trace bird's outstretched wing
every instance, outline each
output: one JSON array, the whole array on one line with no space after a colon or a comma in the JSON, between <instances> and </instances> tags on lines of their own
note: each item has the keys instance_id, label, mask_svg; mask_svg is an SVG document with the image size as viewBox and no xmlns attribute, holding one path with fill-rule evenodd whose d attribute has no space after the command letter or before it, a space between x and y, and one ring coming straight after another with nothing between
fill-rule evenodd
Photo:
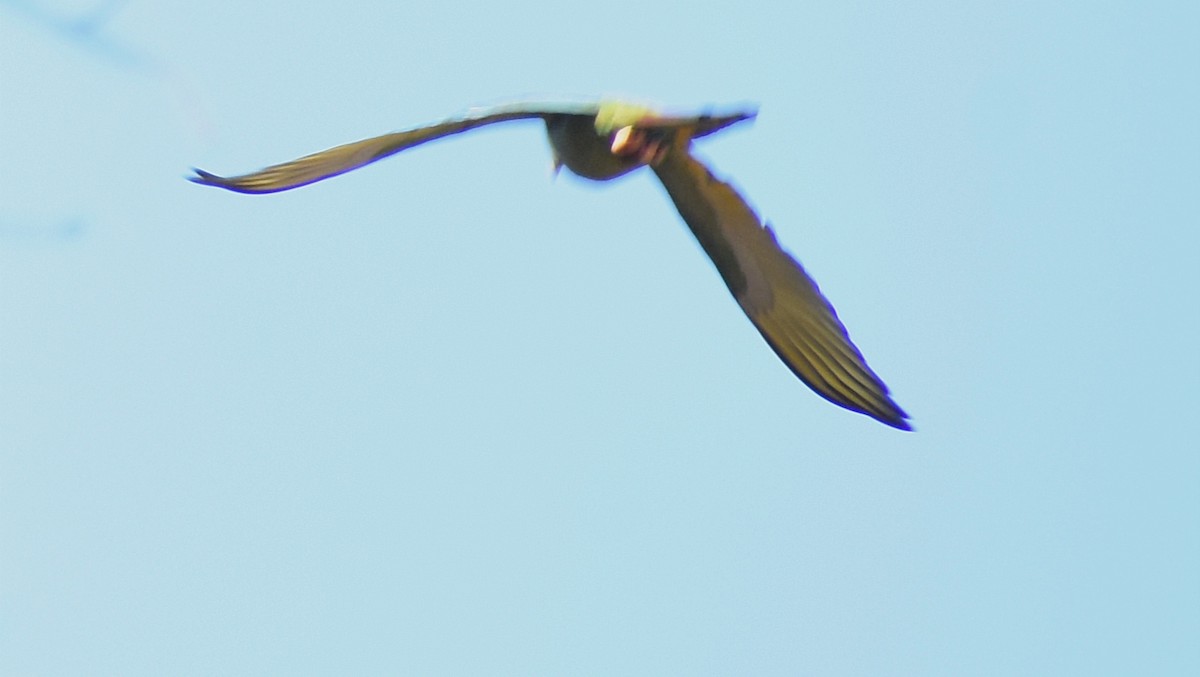
<instances>
[{"instance_id":1,"label":"bird's outstretched wing","mask_svg":"<svg viewBox=\"0 0 1200 677\"><path fill-rule=\"evenodd\" d=\"M291 161L271 166L253 173L226 178L198 169L189 180L205 185L215 186L238 192L255 194L277 192L299 187L344 173L429 141L464 132L486 125L515 120L541 118L553 111L530 108L523 110L507 107L476 115L472 115L406 131L391 133L335 147Z\"/></svg>"},{"instance_id":2,"label":"bird's outstretched wing","mask_svg":"<svg viewBox=\"0 0 1200 677\"><path fill-rule=\"evenodd\" d=\"M529 119L544 119L551 116L599 116L596 121L597 133L607 133L617 120L629 119L625 124L633 124L643 120L645 128L669 132L685 126L695 139L715 132L731 124L753 117L754 110L723 114L707 112L696 115L658 115L647 108L612 102L602 102L597 104L548 104L520 103L485 109L457 118L410 130L386 134L339 146L247 174L233 177L224 177L199 169L188 179L196 183L224 188L236 192L255 194L278 192L299 187L344 173L429 141L464 132L483 126L507 121Z\"/></svg>"},{"instance_id":3,"label":"bird's outstretched wing","mask_svg":"<svg viewBox=\"0 0 1200 677\"><path fill-rule=\"evenodd\" d=\"M889 389L868 366L832 307L799 263L779 246L772 231L764 225L743 198L727 183L720 180L688 152L686 140L680 140L654 168L675 205L748 317L785 364L814 391L835 404L867 415L895 428L911 430L906 413L889 397Z\"/></svg>"}]
</instances>

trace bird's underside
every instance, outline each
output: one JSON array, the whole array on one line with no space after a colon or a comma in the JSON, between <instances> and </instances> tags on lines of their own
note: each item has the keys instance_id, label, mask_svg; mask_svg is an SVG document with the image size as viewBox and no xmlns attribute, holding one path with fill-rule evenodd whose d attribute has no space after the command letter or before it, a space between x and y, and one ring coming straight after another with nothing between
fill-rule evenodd
<instances>
[{"instance_id":1,"label":"bird's underside","mask_svg":"<svg viewBox=\"0 0 1200 677\"><path fill-rule=\"evenodd\" d=\"M906 413L890 398L888 388L866 363L831 306L800 264L780 247L771 231L729 184L718 179L689 152L691 141L755 116L753 111L680 115L663 114L641 107L616 102L573 106L505 106L419 128L350 143L241 176L225 178L197 169L191 181L245 193L268 193L291 189L341 174L412 147L486 125L515 120L540 119L545 123L557 165L586 178L606 181L644 166L650 166L743 310L781 360L814 391L835 404L872 417L895 428L911 430Z\"/></svg>"}]
</instances>

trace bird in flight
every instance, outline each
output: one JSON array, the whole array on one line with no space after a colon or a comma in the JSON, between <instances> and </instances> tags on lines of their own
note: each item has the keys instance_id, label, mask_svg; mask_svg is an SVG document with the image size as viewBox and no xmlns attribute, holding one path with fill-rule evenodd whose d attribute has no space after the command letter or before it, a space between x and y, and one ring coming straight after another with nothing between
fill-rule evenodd
<instances>
[{"instance_id":1,"label":"bird in flight","mask_svg":"<svg viewBox=\"0 0 1200 677\"><path fill-rule=\"evenodd\" d=\"M835 404L866 415L895 428L911 431L907 414L891 399L888 388L866 363L833 308L800 264L780 247L773 232L729 184L717 178L689 152L692 141L756 116L756 110L710 111L688 115L668 114L624 102L602 102L594 104L544 105L520 104L479 110L435 124L346 144L244 175L226 178L196 168L190 181L253 195L287 190L335 176L424 143L491 124L517 120L539 119L545 124L556 165L590 180L606 181L648 165L658 177L682 217L747 316L782 361L815 392Z\"/></svg>"}]
</instances>

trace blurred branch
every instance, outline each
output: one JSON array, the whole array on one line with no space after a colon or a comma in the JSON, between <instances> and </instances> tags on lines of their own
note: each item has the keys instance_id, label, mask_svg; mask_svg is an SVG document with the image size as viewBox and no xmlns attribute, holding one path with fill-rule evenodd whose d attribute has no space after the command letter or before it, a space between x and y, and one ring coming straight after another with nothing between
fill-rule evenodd
<instances>
[{"instance_id":1,"label":"blurred branch","mask_svg":"<svg viewBox=\"0 0 1200 677\"><path fill-rule=\"evenodd\" d=\"M62 16L40 3L23 0L0 0L0 5L7 6L33 24L87 52L105 59L121 67L150 72L160 70L154 59L121 40L105 34L103 28L126 4L125 0L111 0L100 2L90 11L80 16Z\"/></svg>"},{"instance_id":2,"label":"blurred branch","mask_svg":"<svg viewBox=\"0 0 1200 677\"><path fill-rule=\"evenodd\" d=\"M80 239L88 229L84 217L74 216L46 220L32 219L12 219L0 214L0 240L7 244L17 243L62 242Z\"/></svg>"}]
</instances>

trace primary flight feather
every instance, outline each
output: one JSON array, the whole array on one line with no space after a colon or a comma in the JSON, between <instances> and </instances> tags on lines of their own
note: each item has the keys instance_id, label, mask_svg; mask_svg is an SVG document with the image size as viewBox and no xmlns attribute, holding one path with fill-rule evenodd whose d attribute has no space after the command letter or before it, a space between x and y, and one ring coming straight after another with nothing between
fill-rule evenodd
<instances>
[{"instance_id":1,"label":"primary flight feather","mask_svg":"<svg viewBox=\"0 0 1200 677\"><path fill-rule=\"evenodd\" d=\"M291 189L341 174L423 143L491 124L514 120L537 119L544 121L558 167L563 166L579 176L595 180L610 180L643 166L650 166L740 306L781 360L803 381L827 400L899 429L911 430L906 413L891 399L887 386L868 366L833 309L801 265L778 245L773 233L729 184L719 180L689 152L691 141L755 116L755 110L673 116L618 101L593 105L555 106L518 105L494 108L420 128L375 137L336 147L245 175L225 178L197 169L191 181L244 193L268 193Z\"/></svg>"}]
</instances>

